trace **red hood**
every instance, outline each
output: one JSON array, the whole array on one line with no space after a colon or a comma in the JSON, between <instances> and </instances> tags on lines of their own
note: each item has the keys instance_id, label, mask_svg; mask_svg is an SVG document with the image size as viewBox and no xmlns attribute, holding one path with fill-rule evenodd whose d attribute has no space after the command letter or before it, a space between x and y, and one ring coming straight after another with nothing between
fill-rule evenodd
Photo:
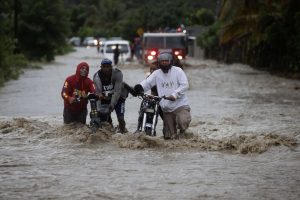
<instances>
[{"instance_id":1,"label":"red hood","mask_svg":"<svg viewBox=\"0 0 300 200\"><path fill-rule=\"evenodd\" d=\"M84 62L79 63L77 66L76 73L76 77L79 81L81 79L86 79L84 78L88 77L89 71L89 67L88 63ZM87 68L87 73L86 77L81 77L80 74L80 69L84 66L88 67Z\"/></svg>"}]
</instances>

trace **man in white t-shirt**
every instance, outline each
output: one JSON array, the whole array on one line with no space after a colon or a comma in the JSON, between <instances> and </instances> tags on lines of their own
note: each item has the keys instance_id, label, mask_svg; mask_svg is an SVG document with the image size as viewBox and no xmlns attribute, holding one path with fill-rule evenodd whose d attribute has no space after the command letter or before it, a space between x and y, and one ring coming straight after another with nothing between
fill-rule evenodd
<instances>
[{"instance_id":1,"label":"man in white t-shirt","mask_svg":"<svg viewBox=\"0 0 300 200\"><path fill-rule=\"evenodd\" d=\"M190 108L189 104L188 99L185 93L189 86L187 78L184 72L181 68L172 65L173 56L169 53L160 53L157 59L158 61L159 69L155 71L146 79L139 84L137 84L134 88L137 93L142 93L149 90L156 85L157 89L158 96L165 97L159 102L163 112L163 120L164 128L163 130L165 139L177 139L180 135L184 133L189 126L191 119ZM179 136L177 133L177 127L179 130Z\"/></svg>"}]
</instances>

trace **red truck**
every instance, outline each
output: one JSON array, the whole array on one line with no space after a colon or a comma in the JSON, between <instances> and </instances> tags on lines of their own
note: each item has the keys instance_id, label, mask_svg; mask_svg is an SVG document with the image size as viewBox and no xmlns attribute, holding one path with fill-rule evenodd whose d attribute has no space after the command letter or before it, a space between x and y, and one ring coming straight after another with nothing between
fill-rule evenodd
<instances>
[{"instance_id":1,"label":"red truck","mask_svg":"<svg viewBox=\"0 0 300 200\"><path fill-rule=\"evenodd\" d=\"M160 52L170 52L175 57L173 58L178 58L180 60L185 59L185 58L187 54L187 37L186 33L181 32L179 33L144 33L142 39L142 52L144 64L148 65L147 64L152 62L156 60L157 56Z\"/></svg>"}]
</instances>

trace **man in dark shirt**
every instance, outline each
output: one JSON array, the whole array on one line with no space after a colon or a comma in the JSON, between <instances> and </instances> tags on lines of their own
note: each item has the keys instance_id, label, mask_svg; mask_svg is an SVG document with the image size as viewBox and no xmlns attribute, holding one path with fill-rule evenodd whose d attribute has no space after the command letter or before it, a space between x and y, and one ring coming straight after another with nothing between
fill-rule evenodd
<instances>
[{"instance_id":1,"label":"man in dark shirt","mask_svg":"<svg viewBox=\"0 0 300 200\"><path fill-rule=\"evenodd\" d=\"M122 72L118 69L112 67L112 61L108 59L103 59L101 63L101 69L96 72L93 79L96 88L96 92L100 97L100 101L98 101L98 108L103 104L108 104L111 113L114 109L118 118L119 126L119 132L123 133L127 132L126 125L124 117L125 111L125 101L128 95L128 90L124 86L123 80L123 76ZM109 122L112 126L112 120L110 115L109 118Z\"/></svg>"}]
</instances>

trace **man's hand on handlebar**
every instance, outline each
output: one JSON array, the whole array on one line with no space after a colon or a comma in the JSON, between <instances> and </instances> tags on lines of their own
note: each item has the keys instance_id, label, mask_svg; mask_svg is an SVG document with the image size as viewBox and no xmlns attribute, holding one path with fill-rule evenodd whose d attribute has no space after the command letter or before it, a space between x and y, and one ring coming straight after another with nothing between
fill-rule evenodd
<instances>
[{"instance_id":1,"label":"man's hand on handlebar","mask_svg":"<svg viewBox=\"0 0 300 200\"><path fill-rule=\"evenodd\" d=\"M144 89L143 89L142 85L138 84L134 86L134 91L135 91L137 96L142 95L144 93Z\"/></svg>"},{"instance_id":2,"label":"man's hand on handlebar","mask_svg":"<svg viewBox=\"0 0 300 200\"><path fill-rule=\"evenodd\" d=\"M70 97L72 96L68 97L68 101L71 105L74 101L75 103L76 98L74 97Z\"/></svg>"},{"instance_id":3,"label":"man's hand on handlebar","mask_svg":"<svg viewBox=\"0 0 300 200\"><path fill-rule=\"evenodd\" d=\"M114 108L114 106L110 105L109 106L109 111L112 112L113 112Z\"/></svg>"},{"instance_id":4,"label":"man's hand on handlebar","mask_svg":"<svg viewBox=\"0 0 300 200\"><path fill-rule=\"evenodd\" d=\"M103 100L104 98L105 97L101 94L97 94L97 96L99 100Z\"/></svg>"},{"instance_id":5,"label":"man's hand on handlebar","mask_svg":"<svg viewBox=\"0 0 300 200\"><path fill-rule=\"evenodd\" d=\"M175 101L177 99L172 95L168 95L170 96L164 96L163 98L171 101Z\"/></svg>"},{"instance_id":6,"label":"man's hand on handlebar","mask_svg":"<svg viewBox=\"0 0 300 200\"><path fill-rule=\"evenodd\" d=\"M95 95L97 98L97 100L105 100L110 98L106 96L105 96L102 94L95 94Z\"/></svg>"}]
</instances>

